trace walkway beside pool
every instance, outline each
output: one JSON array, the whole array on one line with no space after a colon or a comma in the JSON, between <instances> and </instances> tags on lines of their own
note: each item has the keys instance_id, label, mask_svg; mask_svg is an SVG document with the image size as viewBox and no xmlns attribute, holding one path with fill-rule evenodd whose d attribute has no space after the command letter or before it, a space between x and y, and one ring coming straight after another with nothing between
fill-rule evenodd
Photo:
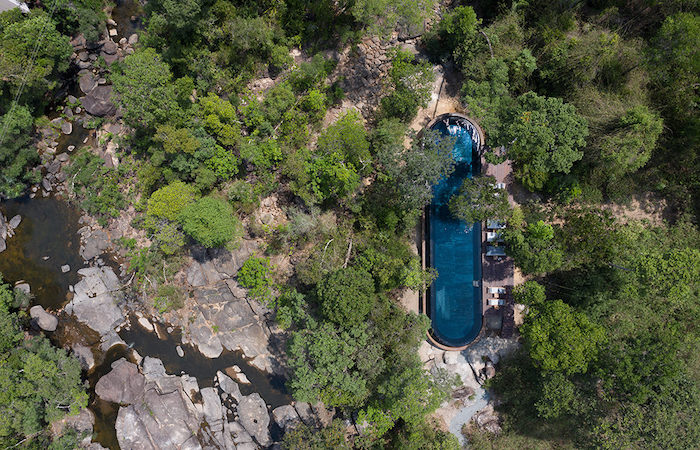
<instances>
[{"instance_id":1,"label":"walkway beside pool","mask_svg":"<svg viewBox=\"0 0 700 450\"><path fill-rule=\"evenodd\" d=\"M504 338L511 338L515 329L514 314L514 302L512 292L514 281L514 262L510 256L487 256L487 247L492 245L487 238L487 233L497 231L489 227L487 222L487 226L482 227L482 304L484 320L487 327L492 329L497 328L500 320L500 335ZM482 154L482 175L493 176L497 184L503 183L508 194L508 200L512 207L516 204L510 191L513 181L512 167L509 160L497 165L487 163Z\"/></svg>"}]
</instances>

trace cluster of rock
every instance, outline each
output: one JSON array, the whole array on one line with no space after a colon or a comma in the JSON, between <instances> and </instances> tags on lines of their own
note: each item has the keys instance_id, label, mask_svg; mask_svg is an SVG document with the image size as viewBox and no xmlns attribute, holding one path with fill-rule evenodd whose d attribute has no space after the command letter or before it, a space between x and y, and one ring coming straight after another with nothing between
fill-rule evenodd
<instances>
[{"instance_id":1,"label":"cluster of rock","mask_svg":"<svg viewBox=\"0 0 700 450\"><path fill-rule=\"evenodd\" d=\"M342 86L348 100L352 101L365 116L369 115L378 104L383 90L382 79L387 75L391 65L391 60L387 54L388 50L397 44L399 40L395 38L387 42L383 42L377 37L363 39L357 46L355 51L348 48L340 56L336 74L343 77Z\"/></svg>"},{"instance_id":2,"label":"cluster of rock","mask_svg":"<svg viewBox=\"0 0 700 450\"><path fill-rule=\"evenodd\" d=\"M21 216L17 215L13 217L9 220L0 212L0 252L6 251L6 240L14 236L15 231L21 222Z\"/></svg>"},{"instance_id":3,"label":"cluster of rock","mask_svg":"<svg viewBox=\"0 0 700 450\"><path fill-rule=\"evenodd\" d=\"M496 374L496 366L501 359L513 353L520 345L516 339L505 339L497 337L484 337L464 351L445 351L435 347L425 341L419 349L419 355L427 370L443 369L452 375L459 375L462 384L453 391L451 400L442 405L436 413L451 431L462 441L461 431L463 426L473 420L480 420L479 426L484 425L485 429L492 430L501 429L498 420L493 409L487 401L488 397L482 386L485 381Z\"/></svg>"},{"instance_id":4,"label":"cluster of rock","mask_svg":"<svg viewBox=\"0 0 700 450\"><path fill-rule=\"evenodd\" d=\"M217 373L212 387L200 387L196 379L187 375L176 376L167 374L161 360L145 357L139 366L122 359L112 364L112 370L98 381L95 390L100 399L120 404L116 422L117 437L121 448L156 449L176 448L183 449L255 449L272 446L271 418L282 431L287 430L303 422L311 427L320 424L317 414L308 403L280 406L270 414L264 400L257 393L242 395L238 384L221 371Z\"/></svg>"},{"instance_id":5,"label":"cluster of rock","mask_svg":"<svg viewBox=\"0 0 700 450\"><path fill-rule=\"evenodd\" d=\"M72 132L72 127L71 123L62 118L52 120L53 126L42 128L40 131L42 138L39 142L38 146L42 163L37 170L41 170L43 174L41 181L38 185L32 187L30 197L32 198L41 193L42 197L47 197L53 192L58 193L67 191L64 183L68 177L66 171L70 158L69 154L65 152L55 153L62 150L73 151L76 147L70 146L66 149L59 150L57 141L59 133L58 129Z\"/></svg>"},{"instance_id":6,"label":"cluster of rock","mask_svg":"<svg viewBox=\"0 0 700 450\"><path fill-rule=\"evenodd\" d=\"M70 289L74 294L72 300L63 308L66 313L74 315L76 319L100 334L102 343L101 348L106 351L115 344L124 344L116 332L125 321L125 317L117 304L121 297L119 280L110 267L81 268L77 273L84 278Z\"/></svg>"},{"instance_id":7,"label":"cluster of rock","mask_svg":"<svg viewBox=\"0 0 700 450\"><path fill-rule=\"evenodd\" d=\"M109 66L115 62L122 60L125 56L134 52L134 47L138 42L138 34L133 34L128 38L121 38L118 43L113 41L112 37L116 36L116 29L111 29L108 36L97 42L87 42L82 34L74 38L71 42L73 49L72 60L79 69L79 88L86 95L80 99L84 109L93 116L102 117L115 114L117 111L115 106L111 101L112 86L108 85L104 67L98 67L97 62L100 58Z\"/></svg>"}]
</instances>

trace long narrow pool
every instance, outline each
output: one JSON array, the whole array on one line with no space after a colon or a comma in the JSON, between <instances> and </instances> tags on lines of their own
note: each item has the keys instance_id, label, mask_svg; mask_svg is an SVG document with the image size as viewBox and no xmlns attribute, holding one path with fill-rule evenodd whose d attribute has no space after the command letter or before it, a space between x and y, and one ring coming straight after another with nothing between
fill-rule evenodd
<instances>
[{"instance_id":1,"label":"long narrow pool","mask_svg":"<svg viewBox=\"0 0 700 450\"><path fill-rule=\"evenodd\" d=\"M431 128L446 136L457 137L453 150L453 156L457 164L454 173L433 187L433 200L429 210L428 222L429 256L429 264L438 271L438 276L429 289L430 313L433 337L443 344L450 347L461 347L475 339L480 332L482 321L481 291L479 285L481 277L481 223L468 224L453 217L448 209L448 203L452 195L457 192L464 179L471 176L478 170L478 164L472 164L476 141L479 137L472 125L463 118L451 116L438 122Z\"/></svg>"}]
</instances>

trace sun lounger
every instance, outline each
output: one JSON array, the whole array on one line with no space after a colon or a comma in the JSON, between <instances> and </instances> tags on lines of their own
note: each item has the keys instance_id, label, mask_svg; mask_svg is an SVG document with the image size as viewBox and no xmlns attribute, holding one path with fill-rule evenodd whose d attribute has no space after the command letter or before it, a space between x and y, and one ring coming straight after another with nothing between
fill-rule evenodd
<instances>
[{"instance_id":1,"label":"sun lounger","mask_svg":"<svg viewBox=\"0 0 700 450\"><path fill-rule=\"evenodd\" d=\"M487 228L492 229L505 229L506 225L496 220L488 220L487 223Z\"/></svg>"},{"instance_id":2,"label":"sun lounger","mask_svg":"<svg viewBox=\"0 0 700 450\"><path fill-rule=\"evenodd\" d=\"M501 306L505 304L505 299L495 298L493 299L488 299L488 300L487 304L490 306Z\"/></svg>"},{"instance_id":3,"label":"sun lounger","mask_svg":"<svg viewBox=\"0 0 700 450\"><path fill-rule=\"evenodd\" d=\"M504 287L488 287L488 293L491 294L505 294L506 292L506 288Z\"/></svg>"},{"instance_id":4,"label":"sun lounger","mask_svg":"<svg viewBox=\"0 0 700 450\"><path fill-rule=\"evenodd\" d=\"M495 257L502 256L507 256L503 247L488 246L487 249L486 256L497 256Z\"/></svg>"}]
</instances>

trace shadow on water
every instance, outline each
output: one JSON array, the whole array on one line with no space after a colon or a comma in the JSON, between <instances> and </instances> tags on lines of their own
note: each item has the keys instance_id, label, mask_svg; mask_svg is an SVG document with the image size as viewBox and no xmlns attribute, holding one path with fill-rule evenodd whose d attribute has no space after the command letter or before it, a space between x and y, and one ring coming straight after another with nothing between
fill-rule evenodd
<instances>
[{"instance_id":1,"label":"shadow on water","mask_svg":"<svg viewBox=\"0 0 700 450\"><path fill-rule=\"evenodd\" d=\"M90 389L90 397L89 408L93 413L95 417L95 423L93 429L93 437L92 441L99 443L104 447L113 450L120 450L115 427L119 406L118 404L102 400L95 395L95 386L100 378L108 373L111 369L111 364L120 359L125 358L130 361L135 363L130 350L124 345L117 345L110 348L104 355L102 362L98 365L88 374L88 378Z\"/></svg>"},{"instance_id":2,"label":"shadow on water","mask_svg":"<svg viewBox=\"0 0 700 450\"><path fill-rule=\"evenodd\" d=\"M78 233L80 212L64 201L53 198L31 198L27 196L1 202L0 209L8 219L18 214L23 218L14 237L7 239L7 249L0 254L0 272L6 282L13 283L22 280L28 282L35 297L34 303L42 305L46 309L58 310L67 300L66 296L70 285L79 281L77 270L85 266L79 254L80 241ZM64 274L60 268L66 264L70 266L70 271Z\"/></svg>"},{"instance_id":3,"label":"shadow on water","mask_svg":"<svg viewBox=\"0 0 700 450\"><path fill-rule=\"evenodd\" d=\"M117 24L117 31L118 35L116 41L123 37L128 39L132 34L142 29L143 25L142 20L143 8L138 0L116 0L114 9L112 11L112 18Z\"/></svg>"}]
</instances>

